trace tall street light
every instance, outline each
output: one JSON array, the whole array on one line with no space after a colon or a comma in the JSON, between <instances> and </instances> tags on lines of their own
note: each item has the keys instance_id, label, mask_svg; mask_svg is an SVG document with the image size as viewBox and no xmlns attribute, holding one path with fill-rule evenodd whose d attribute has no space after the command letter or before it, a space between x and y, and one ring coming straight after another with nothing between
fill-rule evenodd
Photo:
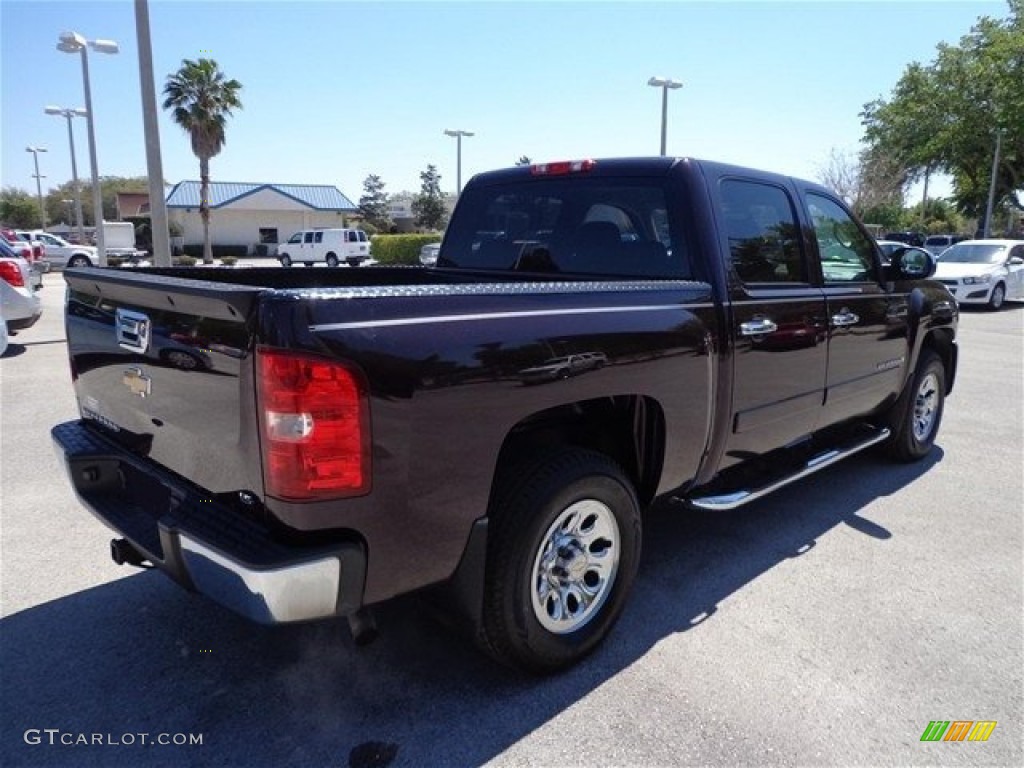
<instances>
[{"instance_id":1,"label":"tall street light","mask_svg":"<svg viewBox=\"0 0 1024 768\"><path fill-rule=\"evenodd\" d=\"M986 207L985 220L982 235L985 238L990 237L992 228L991 223L993 212L997 178L1000 159L1002 132L1002 128L996 128L996 141Z\"/></svg>"},{"instance_id":2,"label":"tall street light","mask_svg":"<svg viewBox=\"0 0 1024 768\"><path fill-rule=\"evenodd\" d=\"M81 199L81 191L78 176L72 122L74 116L87 117L86 109L79 108L66 108L55 106L47 106L44 113L66 117L70 150L73 181L73 189L75 208L75 220L79 241L83 246L86 242L84 232L84 224Z\"/></svg>"},{"instance_id":3,"label":"tall street light","mask_svg":"<svg viewBox=\"0 0 1024 768\"><path fill-rule=\"evenodd\" d=\"M78 53L81 57L89 146L93 192L94 220L96 228L97 258L99 266L107 266L103 222L102 195L100 186L96 152L94 117L89 77L88 58L88 47L100 53L115 54L119 52L119 44L110 40L88 40L82 35L76 32L62 32L56 47L60 51L73 54Z\"/></svg>"},{"instance_id":4,"label":"tall street light","mask_svg":"<svg viewBox=\"0 0 1024 768\"><path fill-rule=\"evenodd\" d=\"M665 156L666 154L667 120L667 106L668 90L681 88L683 84L681 81L676 81L669 78L665 78L651 77L648 82L648 86L661 87L663 91L662 98L661 137L660 155Z\"/></svg>"},{"instance_id":5,"label":"tall street light","mask_svg":"<svg viewBox=\"0 0 1024 768\"><path fill-rule=\"evenodd\" d=\"M32 146L27 146L26 151L32 153L34 158L34 167L35 171L34 178L36 179L38 203L39 205L42 225L41 228L45 230L46 226L46 214L41 189L41 179L44 177L39 173L38 153L43 152L47 152L47 148Z\"/></svg>"},{"instance_id":6,"label":"tall street light","mask_svg":"<svg viewBox=\"0 0 1024 768\"><path fill-rule=\"evenodd\" d=\"M443 131L445 135L457 138L457 196L461 194L461 146L463 137L470 137L475 136L473 132L461 130L451 130L447 129Z\"/></svg>"}]
</instances>

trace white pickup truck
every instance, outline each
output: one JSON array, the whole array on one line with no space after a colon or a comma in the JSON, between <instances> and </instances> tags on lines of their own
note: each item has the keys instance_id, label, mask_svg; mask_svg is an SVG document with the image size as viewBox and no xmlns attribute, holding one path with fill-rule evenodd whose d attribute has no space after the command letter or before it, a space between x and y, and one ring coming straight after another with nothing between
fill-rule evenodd
<instances>
[{"instance_id":1,"label":"white pickup truck","mask_svg":"<svg viewBox=\"0 0 1024 768\"><path fill-rule=\"evenodd\" d=\"M73 244L59 236L40 230L34 230L29 233L33 239L40 241L45 247L44 259L48 264L50 269L62 269L66 267L85 267L95 265L97 248L93 246Z\"/></svg>"}]
</instances>

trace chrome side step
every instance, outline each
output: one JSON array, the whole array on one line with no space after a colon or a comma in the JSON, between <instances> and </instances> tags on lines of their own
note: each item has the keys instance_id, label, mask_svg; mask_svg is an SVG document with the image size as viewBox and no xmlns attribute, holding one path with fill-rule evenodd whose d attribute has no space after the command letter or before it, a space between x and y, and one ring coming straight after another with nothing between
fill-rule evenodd
<instances>
[{"instance_id":1,"label":"chrome side step","mask_svg":"<svg viewBox=\"0 0 1024 768\"><path fill-rule=\"evenodd\" d=\"M678 499L687 505L701 510L718 511L732 510L761 498L777 490L889 438L891 433L889 429L883 428L866 438L846 446L829 450L810 459L801 470L778 479L760 488L743 490L717 495Z\"/></svg>"}]
</instances>

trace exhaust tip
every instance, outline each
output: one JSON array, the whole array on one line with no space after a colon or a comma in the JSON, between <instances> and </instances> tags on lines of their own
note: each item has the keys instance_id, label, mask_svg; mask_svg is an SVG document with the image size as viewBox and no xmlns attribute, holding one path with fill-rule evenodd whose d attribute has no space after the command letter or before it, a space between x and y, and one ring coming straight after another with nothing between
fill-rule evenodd
<instances>
[{"instance_id":1,"label":"exhaust tip","mask_svg":"<svg viewBox=\"0 0 1024 768\"><path fill-rule=\"evenodd\" d=\"M148 558L140 552L128 541L123 539L112 539L110 543L110 551L112 560L118 565L122 565L126 564L143 568Z\"/></svg>"},{"instance_id":2,"label":"exhaust tip","mask_svg":"<svg viewBox=\"0 0 1024 768\"><path fill-rule=\"evenodd\" d=\"M380 635L373 615L365 608L361 608L354 613L347 616L347 618L354 643L358 646L365 646L373 642Z\"/></svg>"}]
</instances>

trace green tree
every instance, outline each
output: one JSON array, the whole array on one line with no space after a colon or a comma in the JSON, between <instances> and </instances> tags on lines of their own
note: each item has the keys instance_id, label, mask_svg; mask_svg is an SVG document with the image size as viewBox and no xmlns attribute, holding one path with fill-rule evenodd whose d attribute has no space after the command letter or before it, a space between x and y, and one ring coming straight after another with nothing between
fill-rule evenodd
<instances>
[{"instance_id":1,"label":"green tree","mask_svg":"<svg viewBox=\"0 0 1024 768\"><path fill-rule=\"evenodd\" d=\"M13 228L37 228L41 226L41 217L38 202L35 196L24 190L11 186L0 189L0 223Z\"/></svg>"},{"instance_id":2,"label":"green tree","mask_svg":"<svg viewBox=\"0 0 1024 768\"><path fill-rule=\"evenodd\" d=\"M117 211L116 198L118 193L127 192L148 193L148 181L146 176L131 177L109 176L100 176L100 185L104 219L110 221L117 220ZM69 180L49 190L44 198L48 219L52 222L65 221L70 224L74 224L73 204L69 205L65 200L74 200L74 182ZM90 184L79 179L81 193L84 222L91 227L94 222L92 196L89 191Z\"/></svg>"},{"instance_id":3,"label":"green tree","mask_svg":"<svg viewBox=\"0 0 1024 768\"><path fill-rule=\"evenodd\" d=\"M226 141L225 132L227 118L234 110L243 108L238 94L243 86L235 79L227 80L213 59L201 58L197 60L184 59L180 69L168 77L163 90L164 95L163 108L171 110L174 121L190 136L192 152L199 158L201 187L199 208L204 230L203 263L211 264L213 259L209 233L209 160L220 153Z\"/></svg>"},{"instance_id":4,"label":"green tree","mask_svg":"<svg viewBox=\"0 0 1024 768\"><path fill-rule=\"evenodd\" d=\"M882 98L865 105L861 115L865 129L865 142L871 150L891 157L900 166L909 182L938 171L952 175L954 201L959 212L971 217L981 217L985 210L998 132L1002 132L1000 162L996 172L995 202L997 211L1002 205L1024 210L1024 76L1024 0L1009 0L1009 16L1004 19L981 18L958 45L939 44L935 60L928 65L910 64L886 101Z\"/></svg>"},{"instance_id":5,"label":"green tree","mask_svg":"<svg viewBox=\"0 0 1024 768\"><path fill-rule=\"evenodd\" d=\"M420 193L412 200L412 209L416 225L427 229L436 230L442 229L445 225L447 216L443 196L440 189L440 183L441 177L435 166L430 164L426 170L420 173L421 185Z\"/></svg>"},{"instance_id":6,"label":"green tree","mask_svg":"<svg viewBox=\"0 0 1024 768\"><path fill-rule=\"evenodd\" d=\"M369 175L364 181L363 187L364 193L360 198L358 203L360 215L378 231L386 232L390 229L392 222L388 214L388 196L385 190L385 183L376 175Z\"/></svg>"}]
</instances>

